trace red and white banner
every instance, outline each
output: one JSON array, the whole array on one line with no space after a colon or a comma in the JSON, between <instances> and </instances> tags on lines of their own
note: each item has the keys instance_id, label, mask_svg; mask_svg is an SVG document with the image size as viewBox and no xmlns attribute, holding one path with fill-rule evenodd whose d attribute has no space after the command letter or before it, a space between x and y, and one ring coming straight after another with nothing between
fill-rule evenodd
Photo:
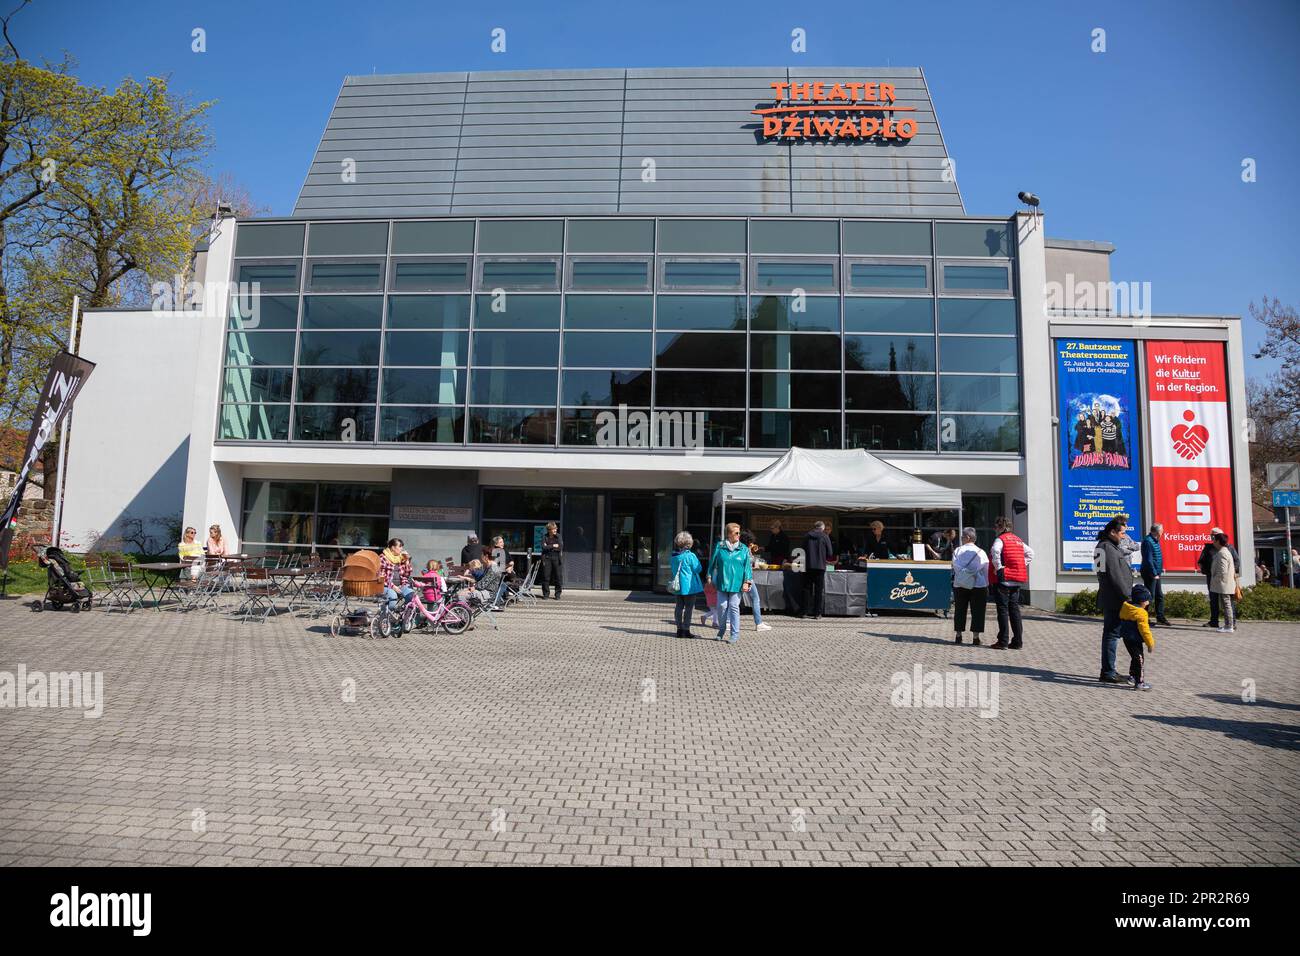
<instances>
[{"instance_id":1,"label":"red and white banner","mask_svg":"<svg viewBox=\"0 0 1300 956\"><path fill-rule=\"evenodd\" d=\"M1213 526L1220 528L1235 542L1231 446L1224 346L1221 342L1165 341L1145 343L1146 373L1151 454L1153 519L1164 526L1163 557L1166 571L1197 571L1197 560Z\"/></svg>"}]
</instances>

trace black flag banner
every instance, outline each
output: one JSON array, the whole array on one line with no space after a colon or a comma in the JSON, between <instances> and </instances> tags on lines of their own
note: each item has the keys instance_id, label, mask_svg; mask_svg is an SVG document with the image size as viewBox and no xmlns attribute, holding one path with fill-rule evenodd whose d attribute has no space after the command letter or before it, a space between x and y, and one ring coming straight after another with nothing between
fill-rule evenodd
<instances>
[{"instance_id":1,"label":"black flag banner","mask_svg":"<svg viewBox=\"0 0 1300 956\"><path fill-rule=\"evenodd\" d=\"M13 533L14 521L22 501L24 490L32 469L42 450L68 412L76 396L95 365L66 351L61 351L53 361L38 404L23 458L20 464L12 497L4 511L0 531L0 568L7 568L9 548Z\"/></svg>"}]
</instances>

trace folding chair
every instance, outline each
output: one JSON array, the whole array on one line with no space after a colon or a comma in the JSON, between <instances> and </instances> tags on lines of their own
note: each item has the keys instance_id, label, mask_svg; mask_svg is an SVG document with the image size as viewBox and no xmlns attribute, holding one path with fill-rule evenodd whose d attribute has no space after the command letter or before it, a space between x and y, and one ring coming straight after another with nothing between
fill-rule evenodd
<instances>
[{"instance_id":1,"label":"folding chair","mask_svg":"<svg viewBox=\"0 0 1300 956\"><path fill-rule=\"evenodd\" d=\"M111 602L110 608L117 607L130 611L143 606L143 594L141 590L143 582L137 579L132 562L109 560L108 566L111 583L109 595Z\"/></svg>"},{"instance_id":2,"label":"folding chair","mask_svg":"<svg viewBox=\"0 0 1300 956\"><path fill-rule=\"evenodd\" d=\"M534 585L542 562L538 559L530 561L529 568L523 579L513 585L509 585L510 599L516 600L536 605L538 599L533 592Z\"/></svg>"},{"instance_id":3,"label":"folding chair","mask_svg":"<svg viewBox=\"0 0 1300 956\"><path fill-rule=\"evenodd\" d=\"M236 617L242 615L246 623L256 612L263 623L268 616L277 614L274 601L279 594L279 589L274 580L269 575L266 568L248 568L244 575L244 601L235 612Z\"/></svg>"}]
</instances>

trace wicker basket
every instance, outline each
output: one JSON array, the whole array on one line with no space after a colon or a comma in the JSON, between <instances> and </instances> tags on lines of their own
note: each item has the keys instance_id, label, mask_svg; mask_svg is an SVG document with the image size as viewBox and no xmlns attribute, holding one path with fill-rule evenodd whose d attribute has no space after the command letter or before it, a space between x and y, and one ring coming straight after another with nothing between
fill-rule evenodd
<instances>
[{"instance_id":1,"label":"wicker basket","mask_svg":"<svg viewBox=\"0 0 1300 956\"><path fill-rule=\"evenodd\" d=\"M379 555L371 551L359 551L347 556L340 573L343 594L348 597L374 597L383 593L383 585L379 578Z\"/></svg>"}]
</instances>

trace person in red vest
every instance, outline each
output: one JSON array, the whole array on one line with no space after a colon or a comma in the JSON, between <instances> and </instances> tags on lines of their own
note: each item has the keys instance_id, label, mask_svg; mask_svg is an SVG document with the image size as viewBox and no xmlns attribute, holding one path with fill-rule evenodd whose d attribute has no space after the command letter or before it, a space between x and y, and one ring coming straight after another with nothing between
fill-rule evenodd
<instances>
[{"instance_id":1,"label":"person in red vest","mask_svg":"<svg viewBox=\"0 0 1300 956\"><path fill-rule=\"evenodd\" d=\"M991 646L995 649L1021 649L1023 645L1023 629L1020 605L1020 588L1028 582L1028 565L1034 557L1032 548L1013 533L1011 519L999 516L995 522L996 537L989 552L990 564L994 577L989 584L997 609L998 630L996 642Z\"/></svg>"}]
</instances>

